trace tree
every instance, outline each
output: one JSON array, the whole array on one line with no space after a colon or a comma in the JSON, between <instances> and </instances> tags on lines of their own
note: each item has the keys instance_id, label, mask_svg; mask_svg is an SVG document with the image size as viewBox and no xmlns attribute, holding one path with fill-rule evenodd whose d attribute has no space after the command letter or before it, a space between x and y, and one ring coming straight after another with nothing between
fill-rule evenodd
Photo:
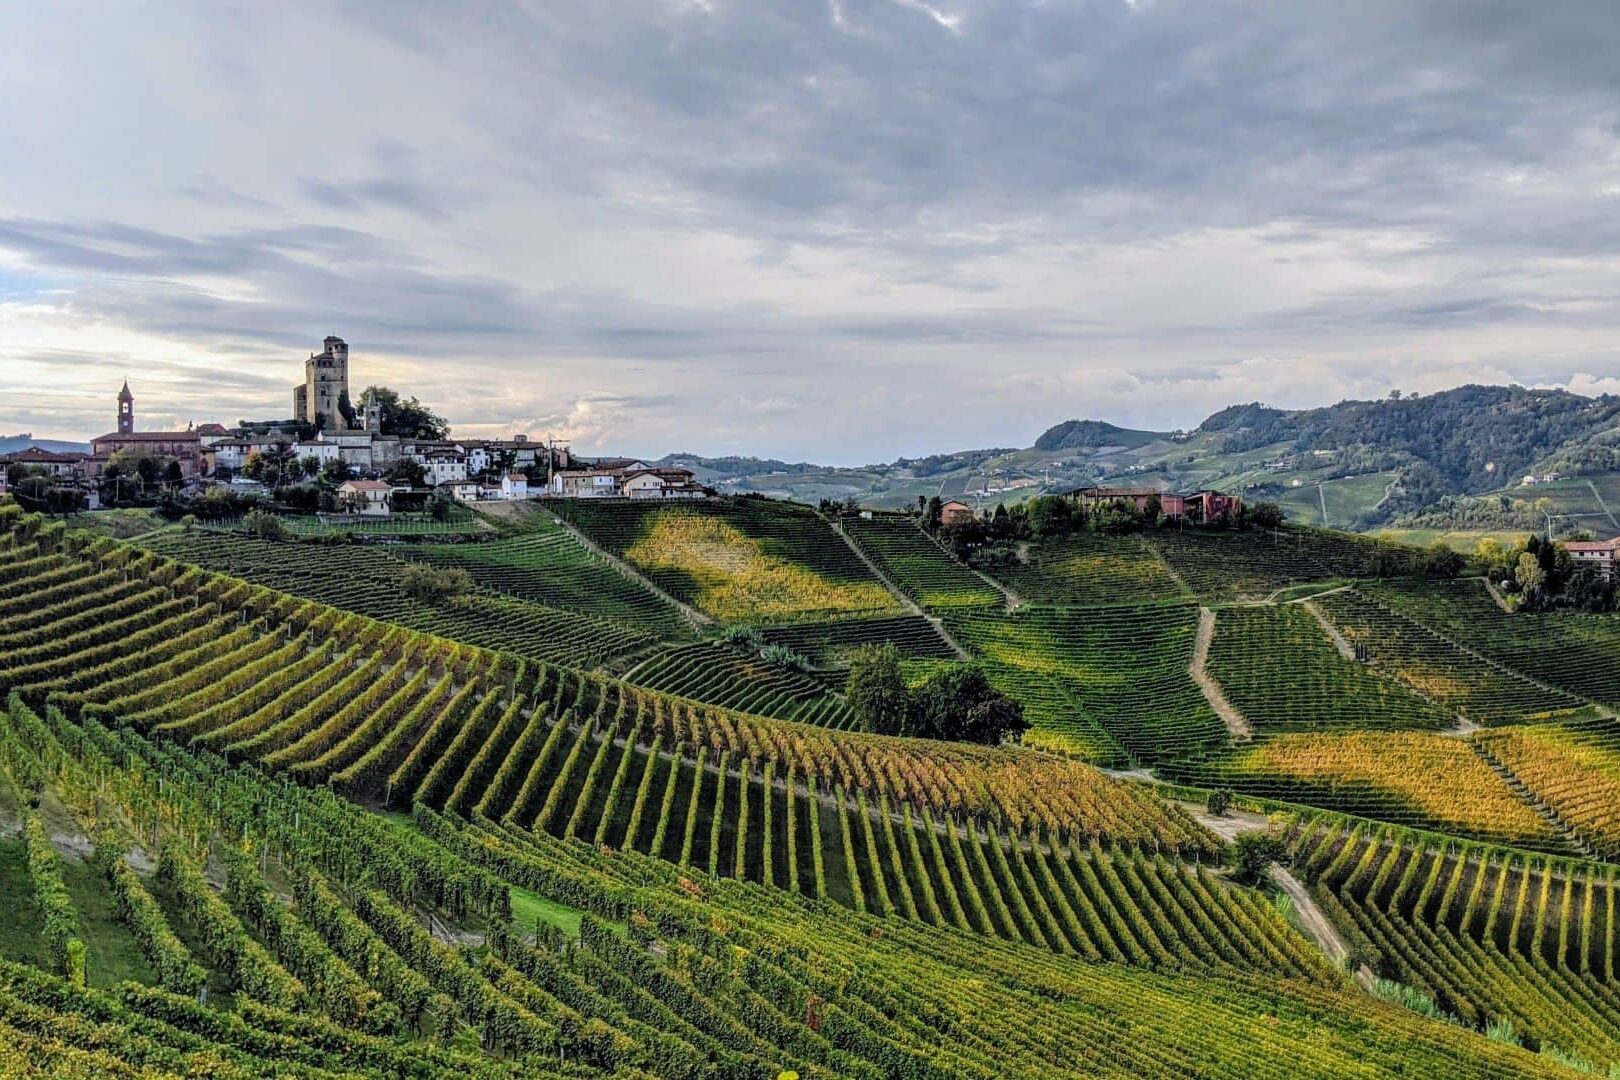
<instances>
[{"instance_id":1,"label":"tree","mask_svg":"<svg viewBox=\"0 0 1620 1080\"><path fill-rule=\"evenodd\" d=\"M283 540L286 536L286 528L274 514L258 509L252 509L243 516L241 523L243 529L248 535L267 540Z\"/></svg>"},{"instance_id":2,"label":"tree","mask_svg":"<svg viewBox=\"0 0 1620 1080\"><path fill-rule=\"evenodd\" d=\"M1425 549L1418 562L1419 571L1426 576L1438 579L1446 579L1455 578L1462 570L1466 561L1463 555L1452 548L1442 540L1437 539Z\"/></svg>"},{"instance_id":3,"label":"tree","mask_svg":"<svg viewBox=\"0 0 1620 1080\"><path fill-rule=\"evenodd\" d=\"M334 458L327 462L322 471L322 475L325 480L333 485L340 484L351 478L352 472L347 462L340 458Z\"/></svg>"},{"instance_id":4,"label":"tree","mask_svg":"<svg viewBox=\"0 0 1620 1080\"><path fill-rule=\"evenodd\" d=\"M413 487L421 487L425 481L425 469L419 462L406 458L402 458L386 473L386 479L393 484Z\"/></svg>"},{"instance_id":5,"label":"tree","mask_svg":"<svg viewBox=\"0 0 1620 1080\"><path fill-rule=\"evenodd\" d=\"M378 405L381 411L381 433L406 438L437 440L447 438L450 430L448 422L414 397L402 399L398 393L384 386L374 386L365 389L361 399L363 406Z\"/></svg>"},{"instance_id":6,"label":"tree","mask_svg":"<svg viewBox=\"0 0 1620 1080\"><path fill-rule=\"evenodd\" d=\"M1207 798L1206 809L1211 815L1219 817L1225 816L1233 803L1233 792L1227 789L1215 789L1210 792Z\"/></svg>"},{"instance_id":7,"label":"tree","mask_svg":"<svg viewBox=\"0 0 1620 1080\"><path fill-rule=\"evenodd\" d=\"M900 671L898 651L891 641L880 645L864 645L857 649L852 659L846 686L846 698L857 720L866 730L882 734L907 734L909 725L910 695Z\"/></svg>"},{"instance_id":8,"label":"tree","mask_svg":"<svg viewBox=\"0 0 1620 1080\"><path fill-rule=\"evenodd\" d=\"M994 745L1022 733L1029 726L1023 715L1022 705L1000 693L990 685L983 669L975 663L953 664L934 673L911 693L909 735Z\"/></svg>"},{"instance_id":9,"label":"tree","mask_svg":"<svg viewBox=\"0 0 1620 1080\"><path fill-rule=\"evenodd\" d=\"M1082 521L1074 503L1064 497L1047 495L1035 498L1028 503L1027 516L1028 526L1032 536L1041 537L1065 535L1074 531Z\"/></svg>"},{"instance_id":10,"label":"tree","mask_svg":"<svg viewBox=\"0 0 1620 1080\"><path fill-rule=\"evenodd\" d=\"M318 456L310 454L299 459L298 463L301 474L306 477L313 478L321 472L321 462Z\"/></svg>"},{"instance_id":11,"label":"tree","mask_svg":"<svg viewBox=\"0 0 1620 1080\"><path fill-rule=\"evenodd\" d=\"M1257 884L1265 875L1271 863L1285 861L1286 847L1281 839L1266 832L1240 834L1227 853L1227 863L1233 867L1233 878L1244 884Z\"/></svg>"},{"instance_id":12,"label":"tree","mask_svg":"<svg viewBox=\"0 0 1620 1080\"><path fill-rule=\"evenodd\" d=\"M1285 519L1285 513L1276 502L1264 501L1254 504L1249 513L1249 519L1256 527L1269 529L1281 527Z\"/></svg>"},{"instance_id":13,"label":"tree","mask_svg":"<svg viewBox=\"0 0 1620 1080\"><path fill-rule=\"evenodd\" d=\"M1514 572L1514 577L1520 587L1525 593L1530 594L1540 590L1546 583L1547 575L1535 553L1527 551L1519 556Z\"/></svg>"}]
</instances>

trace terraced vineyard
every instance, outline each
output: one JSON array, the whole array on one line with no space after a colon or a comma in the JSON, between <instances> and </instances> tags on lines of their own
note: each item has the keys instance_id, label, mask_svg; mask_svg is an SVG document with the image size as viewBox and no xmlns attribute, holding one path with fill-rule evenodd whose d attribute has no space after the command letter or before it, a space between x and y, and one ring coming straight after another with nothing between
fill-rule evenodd
<instances>
[{"instance_id":1,"label":"terraced vineyard","mask_svg":"<svg viewBox=\"0 0 1620 1080\"><path fill-rule=\"evenodd\" d=\"M1442 728L1453 718L1393 678L1382 677L1341 654L1311 612L1298 605L1227 607L1219 610L1207 666L1231 703L1261 732L1334 728Z\"/></svg>"},{"instance_id":2,"label":"terraced vineyard","mask_svg":"<svg viewBox=\"0 0 1620 1080\"><path fill-rule=\"evenodd\" d=\"M497 769L526 722L507 716L504 733L490 690L529 694L546 707L535 725L560 716L635 732L644 746L656 738L748 758L760 769L770 761L879 798L944 813L989 817L1016 831L1037 828L1117 842L1153 842L1168 848L1205 849L1210 838L1180 811L1083 766L1017 751L824 731L696 705L605 678L446 641L281 594L109 540L91 541L52 529L33 534L15 530L1 542L0 596L36 595L43 583L66 583L50 600L66 613L60 620L43 614L36 640L9 640L0 653L0 689L15 688L100 715L128 717L142 728L223 751L234 761L246 756L364 796L413 794L442 759L442 769L474 768L474 747ZM125 578L149 583L141 594L105 597L102 587ZM475 701L485 707L476 720L463 711Z\"/></svg>"},{"instance_id":3,"label":"terraced vineyard","mask_svg":"<svg viewBox=\"0 0 1620 1080\"><path fill-rule=\"evenodd\" d=\"M1412 573L1420 549L1348 534L1303 528L1289 528L1275 531L1179 531L1167 528L1149 534L1149 541L1196 594L1207 600L1230 600L1245 597L1262 597L1287 586L1308 582L1406 575Z\"/></svg>"},{"instance_id":4,"label":"terraced vineyard","mask_svg":"<svg viewBox=\"0 0 1620 1080\"><path fill-rule=\"evenodd\" d=\"M787 646L820 666L834 667L846 665L851 653L863 645L893 644L903 657L922 660L947 660L955 658L956 653L927 618L915 614L858 619L845 619L773 626L762 629L761 634L769 643Z\"/></svg>"},{"instance_id":5,"label":"terraced vineyard","mask_svg":"<svg viewBox=\"0 0 1620 1080\"><path fill-rule=\"evenodd\" d=\"M1360 590L1346 590L1321 596L1316 602L1327 612L1346 639L1364 649L1375 666L1398 678L1435 703L1482 725L1546 718L1579 709L1583 703L1567 693L1539 685L1460 647L1451 639L1396 612Z\"/></svg>"},{"instance_id":6,"label":"terraced vineyard","mask_svg":"<svg viewBox=\"0 0 1620 1080\"><path fill-rule=\"evenodd\" d=\"M1024 563L994 567L990 572L1026 601L1071 605L1133 604L1147 601L1188 598L1187 590L1168 568L1154 549L1138 537L1081 532L1069 536L1049 538L1029 543Z\"/></svg>"},{"instance_id":7,"label":"terraced vineyard","mask_svg":"<svg viewBox=\"0 0 1620 1080\"><path fill-rule=\"evenodd\" d=\"M1315 882L1316 896L1348 931L1354 954L1380 973L1430 994L1442 1009L1481 1029L1494 1025L1538 1048L1552 1045L1587 1062L1601 1075L1620 1059L1620 982L1616 982L1616 868L1530 855L1508 849L1468 845L1386 828L1345 826L1317 819L1300 828L1292 846L1298 872Z\"/></svg>"},{"instance_id":8,"label":"terraced vineyard","mask_svg":"<svg viewBox=\"0 0 1620 1080\"><path fill-rule=\"evenodd\" d=\"M1451 582L1384 582L1366 590L1367 594L1414 620L1427 625L1496 662L1539 681L1612 707L1620 707L1620 618L1601 614L1505 612L1493 601L1482 582L1471 580Z\"/></svg>"},{"instance_id":9,"label":"terraced vineyard","mask_svg":"<svg viewBox=\"0 0 1620 1080\"><path fill-rule=\"evenodd\" d=\"M1506 767L1522 783L1595 853L1610 861L1620 861L1620 723L1611 718L1596 718L1565 725L1522 725L1481 732L1474 738L1490 759Z\"/></svg>"},{"instance_id":10,"label":"terraced vineyard","mask_svg":"<svg viewBox=\"0 0 1620 1080\"><path fill-rule=\"evenodd\" d=\"M979 611L952 614L946 619L953 635L989 666L993 680L1029 707L1026 718L1060 747L1092 759L1109 757L1108 751L1117 745L1136 762L1154 762L1201 752L1222 744L1229 734L1188 673L1197 631L1198 611L1193 605L1159 605L1090 609L1025 607L1010 613ZM1045 685L1057 688L1056 700L1045 697Z\"/></svg>"},{"instance_id":11,"label":"terraced vineyard","mask_svg":"<svg viewBox=\"0 0 1620 1080\"><path fill-rule=\"evenodd\" d=\"M1307 804L1397 824L1426 828L1543 851L1568 852L1566 840L1486 764L1464 740L1420 732L1357 731L1327 734L1282 734L1199 761L1170 762L1162 770L1169 778L1206 787L1224 787L1257 796Z\"/></svg>"},{"instance_id":12,"label":"terraced vineyard","mask_svg":"<svg viewBox=\"0 0 1620 1080\"><path fill-rule=\"evenodd\" d=\"M695 501L676 506L631 501L578 499L550 501L547 506L579 528L597 544L635 566L668 593L722 622L768 623L850 615L899 613L902 607L841 537L806 506L758 498Z\"/></svg>"},{"instance_id":13,"label":"terraced vineyard","mask_svg":"<svg viewBox=\"0 0 1620 1080\"><path fill-rule=\"evenodd\" d=\"M845 532L895 586L922 606L934 610L1000 605L1003 595L957 561L921 530L909 515L874 514L871 519L845 518L841 524Z\"/></svg>"},{"instance_id":14,"label":"terraced vineyard","mask_svg":"<svg viewBox=\"0 0 1620 1080\"><path fill-rule=\"evenodd\" d=\"M128 984L114 997L16 963L0 964L0 1029L6 1054L59 1075L217 1071L222 1057L241 1075L477 1076L747 1075L980 1077L1198 1075L1233 1066L1255 1076L1328 1075L1367 1066L1426 1074L1464 1058L1499 1076L1535 1075L1546 1065L1527 1053L1392 1009L1366 1006L1308 957L1294 979L1272 981L1294 963L1288 951L1261 955L1265 973L1199 957L1188 970L1080 960L1046 948L937 929L915 920L827 910L778 891L731 884L704 872L481 820L467 822L419 808L413 829L387 824L331 797L99 726L26 718L5 728L3 763L8 776L52 774L72 802L98 785L129 833L97 832L106 865L117 868L131 835L157 846L158 875L117 874L132 896L172 895L173 903L132 904L130 917L173 971L223 977L239 996L230 1012L160 988ZM1204 902L1210 883L1142 856L1100 859L1097 869ZM1224 926L1203 905L1187 912L1193 928L1252 938L1258 926L1282 926L1268 909L1225 908L1250 920ZM228 837L225 891L215 894L199 871L201 851ZM477 951L449 946L422 922L480 938ZM536 923L525 921L535 896L552 897ZM1297 950L1300 939L1281 930L1273 945ZM1121 939L1146 944L1120 922Z\"/></svg>"},{"instance_id":15,"label":"terraced vineyard","mask_svg":"<svg viewBox=\"0 0 1620 1080\"><path fill-rule=\"evenodd\" d=\"M140 539L143 545L162 554L360 614L533 658L588 665L644 651L656 642L654 635L628 625L490 592L478 592L439 603L423 602L406 594L399 583L404 563L366 545L266 541L235 534L199 530L157 533Z\"/></svg>"},{"instance_id":16,"label":"terraced vineyard","mask_svg":"<svg viewBox=\"0 0 1620 1080\"><path fill-rule=\"evenodd\" d=\"M482 587L546 606L602 619L628 622L666 640L688 640L693 631L677 608L641 582L625 574L585 546L564 529L551 523L548 515L538 514L525 518L523 535L480 543L406 545L398 549L399 555L439 566L466 569Z\"/></svg>"},{"instance_id":17,"label":"terraced vineyard","mask_svg":"<svg viewBox=\"0 0 1620 1080\"><path fill-rule=\"evenodd\" d=\"M625 676L632 683L699 701L760 715L836 728L849 727L853 721L848 706L820 682L803 673L771 666L757 658L743 655L727 645L705 642L668 650L640 664Z\"/></svg>"}]
</instances>

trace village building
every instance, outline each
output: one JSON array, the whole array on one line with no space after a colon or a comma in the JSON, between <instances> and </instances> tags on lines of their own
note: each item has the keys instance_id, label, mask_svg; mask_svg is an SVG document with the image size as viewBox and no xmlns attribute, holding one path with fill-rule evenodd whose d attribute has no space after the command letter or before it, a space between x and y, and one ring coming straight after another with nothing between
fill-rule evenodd
<instances>
[{"instance_id":1,"label":"village building","mask_svg":"<svg viewBox=\"0 0 1620 1080\"><path fill-rule=\"evenodd\" d=\"M439 490L450 499L460 502L472 502L480 500L484 494L484 488L476 481L470 480L450 481L439 486Z\"/></svg>"},{"instance_id":2,"label":"village building","mask_svg":"<svg viewBox=\"0 0 1620 1080\"><path fill-rule=\"evenodd\" d=\"M335 492L340 512L365 516L387 516L391 513L390 501L394 487L383 481L373 480L348 480L339 485Z\"/></svg>"},{"instance_id":3,"label":"village building","mask_svg":"<svg viewBox=\"0 0 1620 1080\"><path fill-rule=\"evenodd\" d=\"M45 475L55 479L72 478L83 473L83 463L88 455L81 453L64 453L44 450L36 446L31 446L22 450L0 456L0 474L6 473L13 464L30 469L36 475Z\"/></svg>"},{"instance_id":4,"label":"village building","mask_svg":"<svg viewBox=\"0 0 1620 1080\"><path fill-rule=\"evenodd\" d=\"M499 489L499 499L512 501L530 498L530 490L527 476L522 473L507 473L502 477Z\"/></svg>"},{"instance_id":5,"label":"village building","mask_svg":"<svg viewBox=\"0 0 1620 1080\"><path fill-rule=\"evenodd\" d=\"M1594 573L1605 582L1615 580L1617 563L1620 559L1620 537L1606 541L1577 541L1563 542L1563 546L1568 553L1575 568Z\"/></svg>"},{"instance_id":6,"label":"village building","mask_svg":"<svg viewBox=\"0 0 1620 1080\"><path fill-rule=\"evenodd\" d=\"M179 463L182 476L188 481L203 474L205 467L201 439L197 431L140 431L136 429L134 399L126 380L118 395L116 430L91 440L91 455L83 460L84 475L91 478L99 476L112 455L128 451L142 455L175 460Z\"/></svg>"},{"instance_id":7,"label":"village building","mask_svg":"<svg viewBox=\"0 0 1620 1080\"><path fill-rule=\"evenodd\" d=\"M960 500L949 500L940 506L940 524L949 527L972 521L976 516L972 506Z\"/></svg>"},{"instance_id":8,"label":"village building","mask_svg":"<svg viewBox=\"0 0 1620 1080\"><path fill-rule=\"evenodd\" d=\"M707 494L707 490L695 482L693 473L688 469L655 467L641 461L622 459L602 459L588 468L565 469L554 472L547 490L552 497L571 498L629 498L642 499L701 498Z\"/></svg>"}]
</instances>

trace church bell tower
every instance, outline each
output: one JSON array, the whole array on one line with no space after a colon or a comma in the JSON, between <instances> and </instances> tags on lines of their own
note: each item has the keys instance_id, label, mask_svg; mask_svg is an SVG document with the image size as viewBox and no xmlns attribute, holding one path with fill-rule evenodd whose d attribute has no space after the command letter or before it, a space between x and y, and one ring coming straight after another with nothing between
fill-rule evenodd
<instances>
[{"instance_id":1,"label":"church bell tower","mask_svg":"<svg viewBox=\"0 0 1620 1080\"><path fill-rule=\"evenodd\" d=\"M122 434L131 434L135 431L134 416L134 400L126 379L117 399L117 433Z\"/></svg>"}]
</instances>

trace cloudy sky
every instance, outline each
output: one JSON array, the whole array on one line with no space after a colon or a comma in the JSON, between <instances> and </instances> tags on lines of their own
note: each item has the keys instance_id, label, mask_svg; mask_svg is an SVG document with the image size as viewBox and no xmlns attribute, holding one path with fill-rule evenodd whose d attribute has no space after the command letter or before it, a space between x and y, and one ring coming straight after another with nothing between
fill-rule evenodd
<instances>
[{"instance_id":1,"label":"cloudy sky","mask_svg":"<svg viewBox=\"0 0 1620 1080\"><path fill-rule=\"evenodd\" d=\"M586 451L752 453L848 464L981 445L1026 445L1048 424L1080 415L1154 427L1189 425L1234 400L1295 406L1485 380L1620 391L1620 4L1375 1L1238 4L1214 0L886 0L513 3L0 3L0 432L83 439L108 428L118 381L131 378L143 427L287 414L302 360L330 332L349 339L356 383L383 382L433 403L462 434L552 433Z\"/></svg>"}]
</instances>

